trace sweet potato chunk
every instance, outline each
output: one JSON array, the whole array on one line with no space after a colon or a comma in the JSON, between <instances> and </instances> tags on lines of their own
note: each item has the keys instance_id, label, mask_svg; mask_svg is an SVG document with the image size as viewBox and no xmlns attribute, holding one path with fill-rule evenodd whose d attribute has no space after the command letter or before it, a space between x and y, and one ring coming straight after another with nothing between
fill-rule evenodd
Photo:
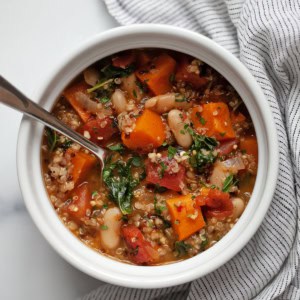
<instances>
[{"instance_id":1,"label":"sweet potato chunk","mask_svg":"<svg viewBox=\"0 0 300 300\"><path fill-rule=\"evenodd\" d=\"M230 116L228 107L225 103L221 102L216 103L210 103L202 105L202 107L195 107L192 109L191 118L195 128L199 133L210 137L214 137L220 141L230 139L235 139L235 133L233 129Z\"/></svg>"},{"instance_id":2,"label":"sweet potato chunk","mask_svg":"<svg viewBox=\"0 0 300 300\"><path fill-rule=\"evenodd\" d=\"M185 239L205 226L205 222L200 208L196 206L196 202L193 202L192 195L188 194L190 195L181 196L174 198L169 199L166 201L168 209L170 213L172 222L172 226L174 230L177 234L180 241Z\"/></svg>"}]
</instances>

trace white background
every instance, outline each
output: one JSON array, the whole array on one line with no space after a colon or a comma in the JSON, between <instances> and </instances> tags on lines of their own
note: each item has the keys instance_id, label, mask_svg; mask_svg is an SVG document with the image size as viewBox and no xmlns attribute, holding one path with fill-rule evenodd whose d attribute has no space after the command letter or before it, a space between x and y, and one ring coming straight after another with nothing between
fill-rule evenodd
<instances>
[{"instance_id":1,"label":"white background","mask_svg":"<svg viewBox=\"0 0 300 300\"><path fill-rule=\"evenodd\" d=\"M62 259L50 246L41 235L30 218L24 206L17 179L16 166L16 147L18 130L22 115L0 104L0 271L0 300L36 299L49 300L74 299L99 286L100 282L75 269ZM101 0L0 0L0 74L30 97L35 89L45 80L53 69L61 62L68 52L80 45L82 41L104 30L118 25L109 15L104 4Z\"/></svg>"}]
</instances>

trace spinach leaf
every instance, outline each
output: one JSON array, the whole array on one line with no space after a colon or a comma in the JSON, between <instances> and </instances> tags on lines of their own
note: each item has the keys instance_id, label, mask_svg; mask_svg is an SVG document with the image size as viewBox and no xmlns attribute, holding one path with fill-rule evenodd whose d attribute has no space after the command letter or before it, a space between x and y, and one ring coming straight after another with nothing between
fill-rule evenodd
<instances>
[{"instance_id":1,"label":"spinach leaf","mask_svg":"<svg viewBox=\"0 0 300 300\"><path fill-rule=\"evenodd\" d=\"M102 68L101 71L102 75L107 78L108 78L127 77L134 72L135 68L134 65L131 65L124 69L122 68L112 66L114 65L109 64Z\"/></svg>"},{"instance_id":2,"label":"spinach leaf","mask_svg":"<svg viewBox=\"0 0 300 300\"><path fill-rule=\"evenodd\" d=\"M214 150L218 143L216 139L209 137L197 134L191 128L187 128L188 132L192 135L193 139L193 143L190 149L190 157L189 161L192 167L197 168L198 172L202 172L205 168L207 166L213 164L216 159L217 155Z\"/></svg>"},{"instance_id":3,"label":"spinach leaf","mask_svg":"<svg viewBox=\"0 0 300 300\"><path fill-rule=\"evenodd\" d=\"M161 169L160 167L159 172L159 177L161 180L164 176L165 172L167 168L167 166L164 162L160 162Z\"/></svg>"},{"instance_id":4,"label":"spinach leaf","mask_svg":"<svg viewBox=\"0 0 300 300\"><path fill-rule=\"evenodd\" d=\"M131 169L133 164L133 158L131 158L126 162L119 160L115 162L111 163L111 156L106 160L103 172L103 180L109 189L109 198L117 204L124 215L132 213L131 201L133 194L134 189L139 183L143 176L144 171L140 174L140 178L133 178Z\"/></svg>"},{"instance_id":5,"label":"spinach leaf","mask_svg":"<svg viewBox=\"0 0 300 300\"><path fill-rule=\"evenodd\" d=\"M161 215L163 211L167 209L167 207L163 205L158 205L157 202L157 198L155 195L154 200L154 209L156 214L160 216Z\"/></svg>"},{"instance_id":6,"label":"spinach leaf","mask_svg":"<svg viewBox=\"0 0 300 300\"><path fill-rule=\"evenodd\" d=\"M100 73L100 78L101 78L100 82L91 88L87 90L89 94L90 93L97 91L99 93L100 89L103 92L98 95L98 97L100 96L99 102L104 103L104 104L108 102L109 102L108 92L112 92L114 85L115 87L114 80L115 78L122 77L127 77L131 74L132 74L135 69L136 68L132 65L124 69L122 68L112 66L114 65L109 64L101 68ZM108 89L106 88L103 87L107 87L108 85Z\"/></svg>"},{"instance_id":7,"label":"spinach leaf","mask_svg":"<svg viewBox=\"0 0 300 300\"><path fill-rule=\"evenodd\" d=\"M203 135L197 134L194 131L192 135L194 142L193 146L198 149L201 148L208 150L214 150L215 148L218 144L217 140L214 138L208 137Z\"/></svg>"},{"instance_id":8,"label":"spinach leaf","mask_svg":"<svg viewBox=\"0 0 300 300\"><path fill-rule=\"evenodd\" d=\"M133 166L138 167L139 167L143 166L143 162L141 158L142 157L137 156L133 156L132 158L132 162Z\"/></svg>"},{"instance_id":9,"label":"spinach leaf","mask_svg":"<svg viewBox=\"0 0 300 300\"><path fill-rule=\"evenodd\" d=\"M201 237L202 242L200 244L201 251L205 250L205 249L208 244L208 239L206 235L202 236Z\"/></svg>"},{"instance_id":10,"label":"spinach leaf","mask_svg":"<svg viewBox=\"0 0 300 300\"><path fill-rule=\"evenodd\" d=\"M71 146L73 142L72 141L67 139L67 140L59 145L61 147L65 150L67 150Z\"/></svg>"},{"instance_id":11,"label":"spinach leaf","mask_svg":"<svg viewBox=\"0 0 300 300\"><path fill-rule=\"evenodd\" d=\"M124 146L120 143L116 143L118 144L115 144L107 146L107 148L113 151L120 152L120 153L124 151Z\"/></svg>"},{"instance_id":12,"label":"spinach leaf","mask_svg":"<svg viewBox=\"0 0 300 300\"><path fill-rule=\"evenodd\" d=\"M203 171L204 168L208 165L210 165L215 161L216 157L213 153L212 151L205 151L207 150L202 151L200 148L199 150L197 150L196 154L192 154L192 155L189 160L190 163L192 167L196 168L199 172Z\"/></svg>"},{"instance_id":13,"label":"spinach leaf","mask_svg":"<svg viewBox=\"0 0 300 300\"><path fill-rule=\"evenodd\" d=\"M231 174L232 175L227 176L223 184L223 186L222 191L225 192L229 192L231 188L231 187L235 186L238 182L238 180L234 178L235 177Z\"/></svg>"},{"instance_id":14,"label":"spinach leaf","mask_svg":"<svg viewBox=\"0 0 300 300\"><path fill-rule=\"evenodd\" d=\"M177 149L171 146L169 146L168 149L168 158L171 159L174 157L177 152Z\"/></svg>"},{"instance_id":15,"label":"spinach leaf","mask_svg":"<svg viewBox=\"0 0 300 300\"><path fill-rule=\"evenodd\" d=\"M176 241L175 244L175 249L178 253L178 256L183 256L187 254L189 249L191 248L191 245L186 243L183 241Z\"/></svg>"},{"instance_id":16,"label":"spinach leaf","mask_svg":"<svg viewBox=\"0 0 300 300\"><path fill-rule=\"evenodd\" d=\"M55 131L48 127L47 126L45 130L46 132L47 141L48 147L50 152L53 152L57 146L58 139L58 135L57 135L56 131Z\"/></svg>"},{"instance_id":17,"label":"spinach leaf","mask_svg":"<svg viewBox=\"0 0 300 300\"><path fill-rule=\"evenodd\" d=\"M106 96L105 96L99 99L99 101L100 103L105 104L109 102L110 100L110 98Z\"/></svg>"}]
</instances>

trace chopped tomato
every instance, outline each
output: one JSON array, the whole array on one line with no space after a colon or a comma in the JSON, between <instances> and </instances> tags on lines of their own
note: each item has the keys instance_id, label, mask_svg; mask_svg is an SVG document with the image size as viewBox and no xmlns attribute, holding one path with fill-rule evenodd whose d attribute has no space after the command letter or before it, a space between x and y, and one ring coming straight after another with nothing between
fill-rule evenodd
<instances>
[{"instance_id":1,"label":"chopped tomato","mask_svg":"<svg viewBox=\"0 0 300 300\"><path fill-rule=\"evenodd\" d=\"M181 187L184 181L185 173L185 168L181 165L179 165L179 171L175 173L171 172L172 167L170 167L173 163L177 161L173 160L169 160L167 157L163 157L161 164L152 163L148 160L146 163L146 172L147 174L146 181L153 184L158 184L163 187L167 188L174 191L181 191Z\"/></svg>"},{"instance_id":2,"label":"chopped tomato","mask_svg":"<svg viewBox=\"0 0 300 300\"><path fill-rule=\"evenodd\" d=\"M158 258L158 255L156 251L151 245L148 241L146 241L142 233L136 226L132 225L123 226L121 232L127 246L130 250L130 257L133 262L137 264L146 264L150 263L154 261Z\"/></svg>"},{"instance_id":3,"label":"chopped tomato","mask_svg":"<svg viewBox=\"0 0 300 300\"><path fill-rule=\"evenodd\" d=\"M214 217L218 219L222 219L231 215L233 211L233 206L229 193L226 193L216 189L210 189L206 198L206 207L207 205L206 216L209 217Z\"/></svg>"},{"instance_id":4,"label":"chopped tomato","mask_svg":"<svg viewBox=\"0 0 300 300\"><path fill-rule=\"evenodd\" d=\"M220 156L221 155L226 155L232 152L234 148L233 149L234 145L237 145L237 140L235 139L233 140L232 140L221 142L218 148Z\"/></svg>"},{"instance_id":5,"label":"chopped tomato","mask_svg":"<svg viewBox=\"0 0 300 300\"><path fill-rule=\"evenodd\" d=\"M115 134L118 130L115 126L114 128L113 120L110 118L106 117L102 119L98 119L100 118L90 120L81 127L80 132L85 136L89 135L89 139L93 142L102 145ZM85 133L86 130L89 133Z\"/></svg>"},{"instance_id":6,"label":"chopped tomato","mask_svg":"<svg viewBox=\"0 0 300 300\"><path fill-rule=\"evenodd\" d=\"M207 200L206 199L207 197L202 195L198 195L197 197L196 195L195 202L197 206L203 206L205 205Z\"/></svg>"},{"instance_id":7,"label":"chopped tomato","mask_svg":"<svg viewBox=\"0 0 300 300\"><path fill-rule=\"evenodd\" d=\"M86 215L87 210L92 208L90 203L91 199L91 194L89 186L87 182L84 182L75 188L72 193L71 196L72 201L67 205L66 210L71 217L76 220L79 221L83 218L87 216Z\"/></svg>"},{"instance_id":8,"label":"chopped tomato","mask_svg":"<svg viewBox=\"0 0 300 300\"><path fill-rule=\"evenodd\" d=\"M233 125L236 124L244 122L246 119L246 117L241 113L240 112L237 114L233 112L231 112L231 121Z\"/></svg>"},{"instance_id":9,"label":"chopped tomato","mask_svg":"<svg viewBox=\"0 0 300 300\"><path fill-rule=\"evenodd\" d=\"M188 57L186 55L182 56L178 65L175 77L176 81L181 81L186 82L193 86L194 88L198 89L202 87L208 83L208 79L204 77L202 77L194 72L189 72L189 65L190 65Z\"/></svg>"},{"instance_id":10,"label":"chopped tomato","mask_svg":"<svg viewBox=\"0 0 300 300\"><path fill-rule=\"evenodd\" d=\"M125 51L120 53L119 52L118 56L112 58L112 63L114 67L117 67L125 69L126 68L134 62L136 56L134 52L132 51Z\"/></svg>"}]
</instances>

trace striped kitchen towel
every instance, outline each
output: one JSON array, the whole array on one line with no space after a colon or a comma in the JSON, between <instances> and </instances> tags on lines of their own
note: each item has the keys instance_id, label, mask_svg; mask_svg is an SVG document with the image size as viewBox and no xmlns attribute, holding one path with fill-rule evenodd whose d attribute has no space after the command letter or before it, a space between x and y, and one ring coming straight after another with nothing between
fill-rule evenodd
<instances>
[{"instance_id":1,"label":"striped kitchen towel","mask_svg":"<svg viewBox=\"0 0 300 300\"><path fill-rule=\"evenodd\" d=\"M276 124L280 145L280 168L276 191L271 206L265 219L259 230L243 250L226 264L214 272L189 284L165 289L148 290L128 289L105 284L83 298L84 300L99 299L254 299L300 299L299 248L300 244L298 227L299 221L300 179L299 175L300 167L300 0L199 0L195 1L171 0L105 0L109 11L121 25L137 23L161 23L170 24L189 29L206 35L236 55L248 68L255 77L262 88L271 108Z\"/></svg>"}]
</instances>

